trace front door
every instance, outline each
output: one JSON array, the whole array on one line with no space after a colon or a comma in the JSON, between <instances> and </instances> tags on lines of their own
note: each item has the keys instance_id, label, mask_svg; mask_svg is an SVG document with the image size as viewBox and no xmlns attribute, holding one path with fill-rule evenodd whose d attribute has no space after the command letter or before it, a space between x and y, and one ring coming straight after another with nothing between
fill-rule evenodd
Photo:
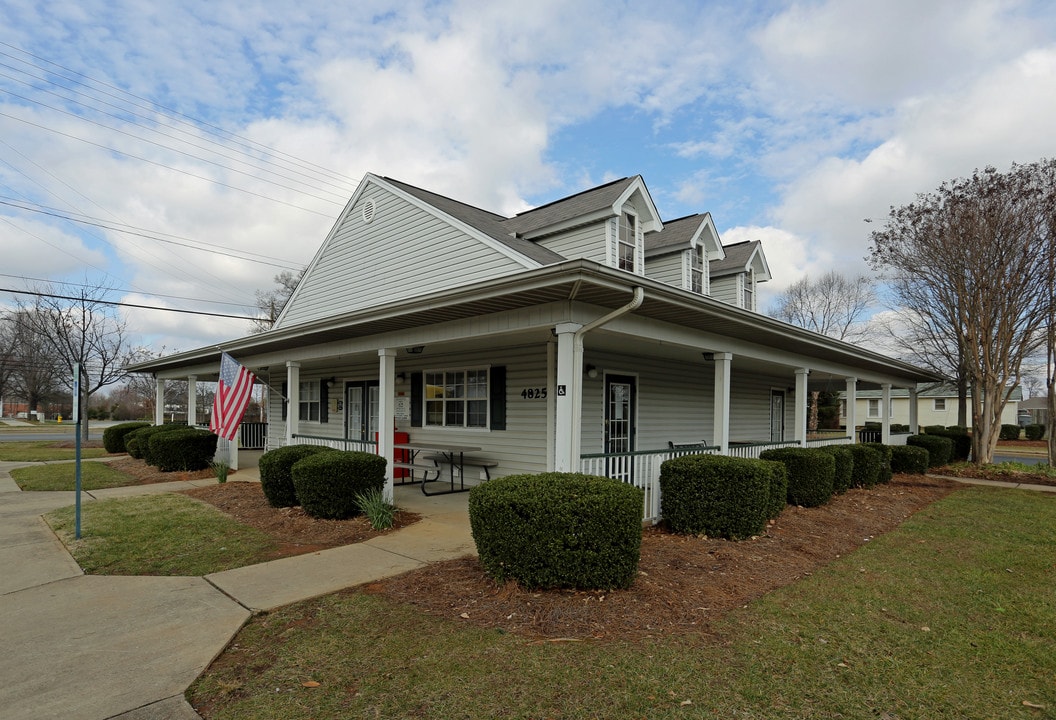
<instances>
[{"instance_id":1,"label":"front door","mask_svg":"<svg viewBox=\"0 0 1056 720\"><path fill-rule=\"evenodd\" d=\"M346 437L351 440L369 442L374 442L379 422L379 385L377 381L366 381L346 383Z\"/></svg>"},{"instance_id":2,"label":"front door","mask_svg":"<svg viewBox=\"0 0 1056 720\"><path fill-rule=\"evenodd\" d=\"M778 390L771 390L771 397L770 408L771 442L784 442L785 392Z\"/></svg>"},{"instance_id":3,"label":"front door","mask_svg":"<svg viewBox=\"0 0 1056 720\"><path fill-rule=\"evenodd\" d=\"M605 382L605 454L624 455L621 457L609 458L607 464L607 474L611 477L627 481L633 481L633 457L629 453L634 451L636 444L636 378L632 376L614 375L607 375Z\"/></svg>"}]
</instances>

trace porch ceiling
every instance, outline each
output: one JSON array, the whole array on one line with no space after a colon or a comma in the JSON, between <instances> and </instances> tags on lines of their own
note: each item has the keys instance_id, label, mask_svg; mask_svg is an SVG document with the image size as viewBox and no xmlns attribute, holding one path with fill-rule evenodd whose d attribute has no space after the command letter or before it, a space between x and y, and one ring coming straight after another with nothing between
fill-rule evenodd
<instances>
[{"instance_id":1,"label":"porch ceiling","mask_svg":"<svg viewBox=\"0 0 1056 720\"><path fill-rule=\"evenodd\" d=\"M337 315L322 320L245 337L221 345L222 349L237 358L412 329L559 302L580 302L611 310L627 304L636 286L645 288L645 299L634 315L755 344L762 344L840 365L849 365L881 375L897 375L913 381L936 380L935 376L905 363L777 321L757 313L742 310L708 297L701 297L656 281L607 268L589 261L576 260L462 288L430 294L386 306ZM218 348L213 346L133 365L130 371L162 373L219 361Z\"/></svg>"}]
</instances>

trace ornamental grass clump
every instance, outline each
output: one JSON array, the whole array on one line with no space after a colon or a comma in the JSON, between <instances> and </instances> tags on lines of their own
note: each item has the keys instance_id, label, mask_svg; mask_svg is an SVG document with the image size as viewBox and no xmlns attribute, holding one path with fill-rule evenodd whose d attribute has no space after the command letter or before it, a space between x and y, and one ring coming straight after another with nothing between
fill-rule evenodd
<instances>
[{"instance_id":1,"label":"ornamental grass clump","mask_svg":"<svg viewBox=\"0 0 1056 720\"><path fill-rule=\"evenodd\" d=\"M488 575L501 583L512 578L528 589L558 588L605 589L629 587L637 576L642 534L643 493L640 489L613 479L576 473L543 473L505 476L473 488L469 495L469 512L471 529L481 564Z\"/></svg>"},{"instance_id":2,"label":"ornamental grass clump","mask_svg":"<svg viewBox=\"0 0 1056 720\"><path fill-rule=\"evenodd\" d=\"M382 489L373 489L356 495L355 500L360 511L368 520L374 530L384 530L389 529L393 526L397 509L394 505L386 501Z\"/></svg>"},{"instance_id":3,"label":"ornamental grass clump","mask_svg":"<svg viewBox=\"0 0 1056 720\"><path fill-rule=\"evenodd\" d=\"M782 464L778 470L768 461L709 455L690 455L671 459L662 463L659 481L661 492L661 513L668 528L675 533L701 535L737 540L757 535L765 528L768 519L777 515L784 506L787 493L787 474Z\"/></svg>"},{"instance_id":4,"label":"ornamental grass clump","mask_svg":"<svg viewBox=\"0 0 1056 720\"><path fill-rule=\"evenodd\" d=\"M777 448L761 452L760 459L782 462L788 471L788 486L787 499L789 504L810 507L820 506L828 502L833 495L835 483L835 458L830 454L819 449L809 448Z\"/></svg>"},{"instance_id":5,"label":"ornamental grass clump","mask_svg":"<svg viewBox=\"0 0 1056 720\"><path fill-rule=\"evenodd\" d=\"M374 490L381 490L385 483L386 459L375 454L355 451L332 451L312 454L298 461L290 468L297 500L306 513L313 517L324 519L345 519L359 514L360 509L356 499L357 495Z\"/></svg>"},{"instance_id":6,"label":"ornamental grass clump","mask_svg":"<svg viewBox=\"0 0 1056 720\"><path fill-rule=\"evenodd\" d=\"M300 445L290 445L265 452L258 462L262 490L269 504L273 507L290 507L298 504L291 471L293 465L304 458L322 452L336 452L332 449L324 446Z\"/></svg>"}]
</instances>

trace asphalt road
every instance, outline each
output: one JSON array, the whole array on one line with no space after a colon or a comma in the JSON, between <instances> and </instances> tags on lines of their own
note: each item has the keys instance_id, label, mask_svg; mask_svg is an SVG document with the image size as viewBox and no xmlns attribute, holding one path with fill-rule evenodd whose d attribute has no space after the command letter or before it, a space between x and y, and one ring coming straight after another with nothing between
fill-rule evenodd
<instances>
[{"instance_id":1,"label":"asphalt road","mask_svg":"<svg viewBox=\"0 0 1056 720\"><path fill-rule=\"evenodd\" d=\"M9 441L53 441L74 440L75 425L67 425L61 428L57 426L49 426L45 429L35 428L15 427L0 425L0 442ZM104 427L114 423L96 424L89 424L89 440L101 440Z\"/></svg>"}]
</instances>

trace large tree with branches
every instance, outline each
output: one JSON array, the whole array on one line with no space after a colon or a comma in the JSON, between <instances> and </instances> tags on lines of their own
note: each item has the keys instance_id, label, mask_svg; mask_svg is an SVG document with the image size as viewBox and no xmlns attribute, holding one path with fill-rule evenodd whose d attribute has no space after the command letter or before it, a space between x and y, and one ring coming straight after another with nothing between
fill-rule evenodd
<instances>
[{"instance_id":1,"label":"large tree with branches","mask_svg":"<svg viewBox=\"0 0 1056 720\"><path fill-rule=\"evenodd\" d=\"M974 172L970 177L945 182L934 192L918 195L915 202L892 210L883 229L873 232L870 260L874 268L882 271L894 294L909 329L908 342L962 375L971 390L972 459L979 464L991 462L1000 429L1001 416L1012 390L1020 383L1023 363L1041 346L1052 285L1049 272L1053 241L1045 222L1046 183L1042 182L1043 163L1013 167L1003 174L992 168Z\"/></svg>"}]
</instances>

